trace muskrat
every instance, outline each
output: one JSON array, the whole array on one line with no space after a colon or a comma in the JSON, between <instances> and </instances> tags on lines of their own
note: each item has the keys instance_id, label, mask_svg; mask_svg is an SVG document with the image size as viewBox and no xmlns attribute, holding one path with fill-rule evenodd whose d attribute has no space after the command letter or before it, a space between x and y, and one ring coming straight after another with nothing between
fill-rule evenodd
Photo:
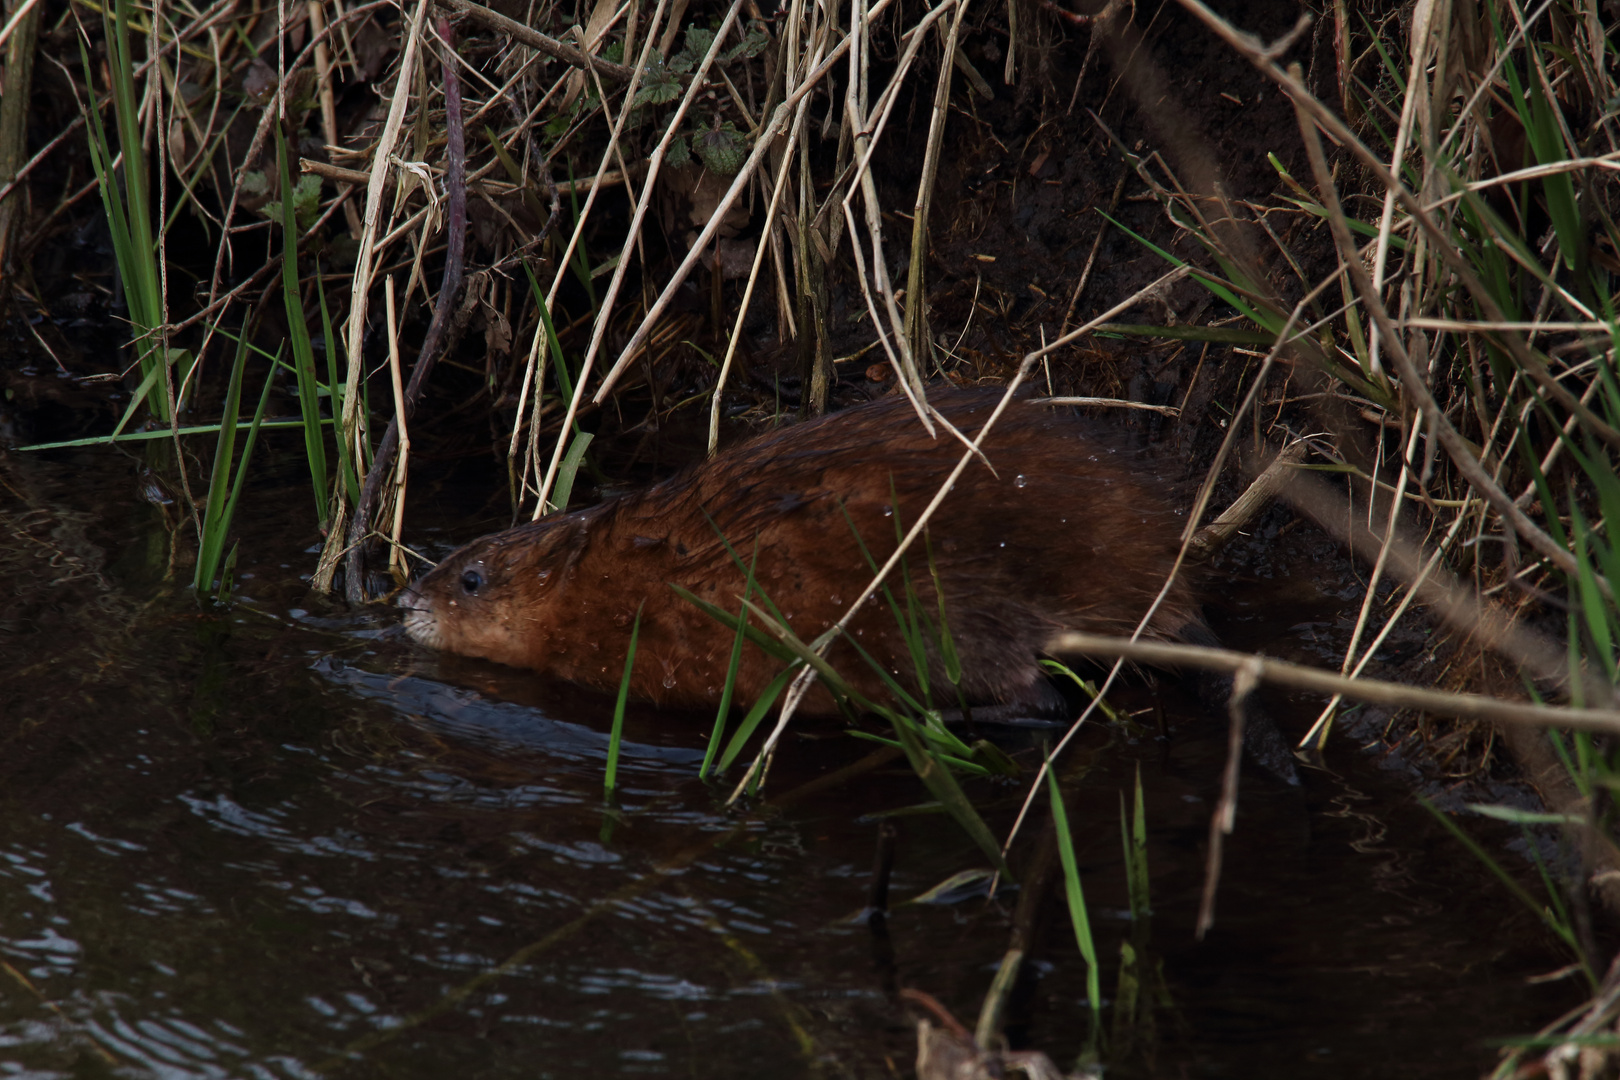
<instances>
[{"instance_id":1,"label":"muskrat","mask_svg":"<svg viewBox=\"0 0 1620 1080\"><path fill-rule=\"evenodd\" d=\"M836 622L940 487L965 449L949 432L930 437L903 396L892 396L752 438L647 489L487 536L455 551L402 595L406 631L421 644L519 666L607 691L620 685L633 624L641 616L630 690L637 698L672 706L714 706L722 696L735 634L671 588L672 584L735 614L752 560L756 585L806 642ZM977 460L963 473L906 560L917 609L937 625L941 608L962 670L957 689L947 687L937 636L928 648L929 681L940 704L1014 706L1047 711L1054 693L1038 663L1050 638L1067 629L1128 635L1148 612L1176 561L1183 522L1170 482L1115 431L1066 409L1015 398L994 426ZM862 651L910 691L917 687L916 666L889 603L874 597L827 656L856 691L876 701L893 697ZM1180 576L1148 620L1145 634L1158 640L1208 640L1193 587ZM934 389L928 399L963 435L976 436L1001 396L1000 390ZM782 662L751 643L743 649L734 700L752 703L782 670ZM827 714L836 705L820 688L804 700L804 711ZM904 611L904 588L897 569L891 588Z\"/></svg>"}]
</instances>

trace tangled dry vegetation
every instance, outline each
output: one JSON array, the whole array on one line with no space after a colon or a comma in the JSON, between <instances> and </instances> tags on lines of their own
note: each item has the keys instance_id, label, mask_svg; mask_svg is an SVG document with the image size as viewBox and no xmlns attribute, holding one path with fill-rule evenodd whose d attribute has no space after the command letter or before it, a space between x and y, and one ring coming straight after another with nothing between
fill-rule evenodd
<instances>
[{"instance_id":1,"label":"tangled dry vegetation","mask_svg":"<svg viewBox=\"0 0 1620 1080\"><path fill-rule=\"evenodd\" d=\"M564 505L604 404L650 428L701 409L711 449L728 413L792 403L817 413L853 382L896 383L925 417L930 379L1024 381L1179 411L1174 438L1208 470L1201 510L1225 467L1301 443L1337 486L1297 469L1284 499L1368 560L1371 579L1341 670L1358 677L1401 620L1421 608L1584 725L1555 743L1509 726L1527 759L1559 762L1583 869L1572 885L1568 939L1602 986L1595 942L1576 918L1589 891L1616 904L1611 813L1619 552L1608 532L1620 515L1620 388L1613 368L1620 121L1610 9L1594 0L1423 0L1369 10L1337 0L1266 41L1191 1L1153 12L1114 0L1077 13L1055 3L885 0L763 8L754 0L602 0L488 7L466 0L165 3L12 0L4 25L6 94L0 108L0 254L14 303L50 311L30 271L99 193L111 232L136 388L117 429L218 433L212 480L180 477L199 535L198 588L215 588L242 469L279 370L294 384L324 548L316 585L365 598L368 540L400 538L410 427L437 359L463 369L464 401L434 406L496 417L515 516ZM1234 192L1218 134L1153 48L1162 18L1255 72L1282 128L1245 133L1245 146L1273 150L1269 190ZM1083 228L1017 304L991 266L1042 268L1025 250L983 251L1026 186L1065 185L1062 156L1105 147L1119 180L1092 188ZM1027 122L1008 146L979 110L1010 92ZM1127 242L1160 263L1151 273L1108 274L1109 253ZM30 120L30 79L56 97L57 130ZM1125 377L1111 340L1151 358L1155 379ZM1126 112L1144 138L1114 134ZM1547 1067L1580 1071L1572 1049ZM1614 1030L1602 1008L1581 1023Z\"/></svg>"}]
</instances>

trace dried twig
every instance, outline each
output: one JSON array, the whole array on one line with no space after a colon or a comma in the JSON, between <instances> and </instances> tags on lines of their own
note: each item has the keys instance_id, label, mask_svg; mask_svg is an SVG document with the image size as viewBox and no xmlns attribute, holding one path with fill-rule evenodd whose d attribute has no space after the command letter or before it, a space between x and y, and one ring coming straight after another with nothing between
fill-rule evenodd
<instances>
[{"instance_id":1,"label":"dried twig","mask_svg":"<svg viewBox=\"0 0 1620 1080\"><path fill-rule=\"evenodd\" d=\"M635 74L634 68L590 55L575 47L539 32L528 26L470 0L434 0L438 6L466 15L475 21L504 34L523 45L581 69L593 71L603 78L619 83L629 83Z\"/></svg>"},{"instance_id":2,"label":"dried twig","mask_svg":"<svg viewBox=\"0 0 1620 1080\"><path fill-rule=\"evenodd\" d=\"M465 153L460 84L454 59L453 35L447 18L438 16L436 29L445 50L442 72L447 122L446 163L446 218L447 246L444 270L430 323L405 394L403 411L392 418L377 451L348 526L345 593L350 603L358 605L365 601L364 540L378 496L389 475L393 457L399 445L402 425L409 421L437 359L441 339L448 324L462 278L466 227Z\"/></svg>"},{"instance_id":3,"label":"dried twig","mask_svg":"<svg viewBox=\"0 0 1620 1080\"><path fill-rule=\"evenodd\" d=\"M1260 656L1210 647L1132 640L1068 631L1049 640L1048 648L1059 653L1124 659L1151 665L1237 673L1249 667L1257 680L1328 695L1335 694L1371 704L1414 709L1453 717L1554 728L1567 728L1620 734L1620 710L1547 706L1529 702L1505 701L1483 695L1455 693L1364 678L1350 678L1330 672Z\"/></svg>"}]
</instances>

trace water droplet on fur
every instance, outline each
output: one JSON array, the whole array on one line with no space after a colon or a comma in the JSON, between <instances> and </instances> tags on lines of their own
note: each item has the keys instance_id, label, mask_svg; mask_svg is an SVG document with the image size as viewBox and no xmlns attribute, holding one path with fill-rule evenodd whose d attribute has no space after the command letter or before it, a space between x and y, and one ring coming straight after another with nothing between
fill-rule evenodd
<instances>
[{"instance_id":1,"label":"water droplet on fur","mask_svg":"<svg viewBox=\"0 0 1620 1080\"><path fill-rule=\"evenodd\" d=\"M1022 488L1026 487L1028 482L1026 477L1020 474L1015 477L1014 483L1016 488Z\"/></svg>"},{"instance_id":2,"label":"water droplet on fur","mask_svg":"<svg viewBox=\"0 0 1620 1080\"><path fill-rule=\"evenodd\" d=\"M673 673L667 673L662 682L662 686L666 689L673 689L676 685L676 680Z\"/></svg>"},{"instance_id":3,"label":"water droplet on fur","mask_svg":"<svg viewBox=\"0 0 1620 1080\"><path fill-rule=\"evenodd\" d=\"M882 515L885 517L892 517L893 513L893 506L886 504L882 508Z\"/></svg>"},{"instance_id":4,"label":"water droplet on fur","mask_svg":"<svg viewBox=\"0 0 1620 1080\"><path fill-rule=\"evenodd\" d=\"M835 605L841 605L842 603L841 597L835 594L829 597L830 602Z\"/></svg>"},{"instance_id":5,"label":"water droplet on fur","mask_svg":"<svg viewBox=\"0 0 1620 1080\"><path fill-rule=\"evenodd\" d=\"M630 623L630 615L622 612L614 616L613 620L616 625L622 627Z\"/></svg>"},{"instance_id":6,"label":"water droplet on fur","mask_svg":"<svg viewBox=\"0 0 1620 1080\"><path fill-rule=\"evenodd\" d=\"M998 543L998 547L1003 549L1007 546L1004 541Z\"/></svg>"}]
</instances>

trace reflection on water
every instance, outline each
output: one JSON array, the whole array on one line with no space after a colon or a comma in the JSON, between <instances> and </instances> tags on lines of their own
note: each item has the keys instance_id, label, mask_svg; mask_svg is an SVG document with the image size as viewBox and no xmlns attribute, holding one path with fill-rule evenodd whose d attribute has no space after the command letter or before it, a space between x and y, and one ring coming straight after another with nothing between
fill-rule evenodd
<instances>
[{"instance_id":1,"label":"reflection on water","mask_svg":"<svg viewBox=\"0 0 1620 1080\"><path fill-rule=\"evenodd\" d=\"M0 690L0 1076L277 1077L610 1074L904 1076L915 1049L897 987L924 988L970 1019L1006 944L1017 893L895 908L887 944L847 917L863 905L881 815L926 801L924 788L892 765L782 805L727 809L724 794L694 779L707 720L631 710L617 807L602 803L608 702L484 665L430 657L378 632L388 621L321 606L296 579L310 542L275 505L261 507L242 552L254 599L212 615L162 584L173 552L155 520L122 497L82 485L132 483L123 459L82 457L76 467L13 457L0 461L23 506L0 505L0 576L13 586L0 634L7 675ZM1069 803L1110 988L1126 923L1117 806L1139 762L1146 783L1155 920L1151 940L1174 997L1154 1060L1139 1071L1173 1075L1476 1075L1492 1058L1482 1039L1531 1028L1571 1000L1567 986L1527 986L1524 977L1559 965L1536 925L1351 747L1332 763L1347 775L1309 774L1303 796L1248 778L1210 941L1192 942L1205 832L1226 738L1217 721L1178 708L1171 741L1081 740L1094 769ZM1051 919L1014 1008L1013 1035L1066 1063L1084 1038L1084 974L1062 918ZM984 861L945 819L897 816L902 833L892 895L902 901ZM771 779L778 797L863 757L872 747L810 728L783 752ZM987 782L969 788L1004 830L1020 790ZM1035 735L1010 735L1007 749L1028 763Z\"/></svg>"}]
</instances>

